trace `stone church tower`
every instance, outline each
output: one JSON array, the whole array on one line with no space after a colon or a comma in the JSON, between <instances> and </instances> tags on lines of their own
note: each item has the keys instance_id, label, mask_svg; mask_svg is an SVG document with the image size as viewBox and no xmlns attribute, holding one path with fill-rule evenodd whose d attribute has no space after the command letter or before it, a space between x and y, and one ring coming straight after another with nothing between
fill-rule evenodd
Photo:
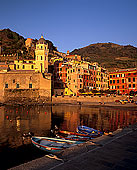
<instances>
[{"instance_id":1,"label":"stone church tower","mask_svg":"<svg viewBox=\"0 0 137 170\"><path fill-rule=\"evenodd\" d=\"M38 41L36 45L35 54L35 67L36 71L43 73L48 72L48 52L49 54L48 44L47 44L45 39L44 39L42 35L41 37Z\"/></svg>"}]
</instances>

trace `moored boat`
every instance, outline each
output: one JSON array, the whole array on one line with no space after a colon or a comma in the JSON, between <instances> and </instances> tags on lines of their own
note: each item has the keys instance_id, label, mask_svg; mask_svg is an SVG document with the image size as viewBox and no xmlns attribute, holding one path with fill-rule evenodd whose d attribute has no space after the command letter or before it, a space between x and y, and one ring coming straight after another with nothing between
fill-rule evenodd
<instances>
[{"instance_id":1,"label":"moored boat","mask_svg":"<svg viewBox=\"0 0 137 170\"><path fill-rule=\"evenodd\" d=\"M85 134L92 136L93 138L99 136L103 134L103 133L95 129L85 126L78 126L77 130L79 134L80 133Z\"/></svg>"},{"instance_id":2,"label":"moored boat","mask_svg":"<svg viewBox=\"0 0 137 170\"><path fill-rule=\"evenodd\" d=\"M61 151L63 151L65 149L78 144L81 142L68 140L54 138L44 137L37 137L35 136L31 138L32 142L36 147L40 149L51 153L55 153Z\"/></svg>"},{"instance_id":3,"label":"moored boat","mask_svg":"<svg viewBox=\"0 0 137 170\"><path fill-rule=\"evenodd\" d=\"M89 140L92 139L90 135L78 133L76 132L62 131L60 129L56 135L57 137L66 139L67 140L79 141L84 142Z\"/></svg>"}]
</instances>

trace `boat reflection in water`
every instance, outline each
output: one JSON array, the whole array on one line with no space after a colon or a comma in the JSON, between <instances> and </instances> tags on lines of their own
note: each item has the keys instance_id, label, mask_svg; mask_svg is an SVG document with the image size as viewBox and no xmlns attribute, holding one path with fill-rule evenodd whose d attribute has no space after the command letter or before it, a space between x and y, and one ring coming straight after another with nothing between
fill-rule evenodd
<instances>
[{"instance_id":1,"label":"boat reflection in water","mask_svg":"<svg viewBox=\"0 0 137 170\"><path fill-rule=\"evenodd\" d=\"M16 107L10 106L1 106L0 109L0 155L1 153L0 160L7 162L8 158L6 152L7 148L12 148L12 159L16 160L16 153L14 153L14 149L24 146L22 147L24 148L28 146L24 144L22 138L22 134L30 132L33 132L35 136L46 136L51 137L51 131L56 125L59 129L64 130L75 132L78 125L84 125L102 131L113 131L119 128L123 128L129 125L134 124L137 120L137 110L124 109L122 108L119 109L103 107L89 107L69 105L64 105L60 106L29 106L25 107L21 106ZM7 163L4 164L9 168L25 161L31 160L35 158L30 158L29 152L33 153L34 147L32 150L32 144L29 149L23 150L21 158L17 157L19 159L21 159L20 162L17 161L8 165ZM25 155L29 155L29 158L26 158ZM10 162L12 162L11 159L10 157ZM5 158L4 156L3 152L5 154Z\"/></svg>"},{"instance_id":2,"label":"boat reflection in water","mask_svg":"<svg viewBox=\"0 0 137 170\"><path fill-rule=\"evenodd\" d=\"M123 128L136 122L137 122L137 110L119 109L103 107L87 107L65 106L59 107L61 106L57 106L52 108L52 119L60 129L71 131L75 131L78 125L84 125L102 131L112 131L112 132L119 128ZM58 121L60 116L61 119L62 118L63 121L62 122Z\"/></svg>"}]
</instances>

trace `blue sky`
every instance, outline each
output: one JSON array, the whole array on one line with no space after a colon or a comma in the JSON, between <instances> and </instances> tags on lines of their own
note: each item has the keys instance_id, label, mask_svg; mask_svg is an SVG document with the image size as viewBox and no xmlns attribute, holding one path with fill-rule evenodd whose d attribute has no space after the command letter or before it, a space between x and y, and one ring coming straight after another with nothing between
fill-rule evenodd
<instances>
[{"instance_id":1,"label":"blue sky","mask_svg":"<svg viewBox=\"0 0 137 170\"><path fill-rule=\"evenodd\" d=\"M51 40L55 46L57 46L58 50L63 52L72 51L73 49L80 48L86 46L90 44L101 42L111 42L123 45L131 44L129 45L137 46L137 0L0 0L0 29L9 28L14 31L26 38L35 38L39 39L42 33L45 39Z\"/></svg>"}]
</instances>

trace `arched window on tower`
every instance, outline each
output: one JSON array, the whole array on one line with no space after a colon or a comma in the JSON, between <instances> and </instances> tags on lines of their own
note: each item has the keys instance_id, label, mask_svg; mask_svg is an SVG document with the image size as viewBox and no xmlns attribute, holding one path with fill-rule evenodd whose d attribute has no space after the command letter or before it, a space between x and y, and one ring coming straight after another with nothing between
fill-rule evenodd
<instances>
[{"instance_id":1,"label":"arched window on tower","mask_svg":"<svg viewBox=\"0 0 137 170\"><path fill-rule=\"evenodd\" d=\"M42 61L42 57L41 55L41 59Z\"/></svg>"}]
</instances>

